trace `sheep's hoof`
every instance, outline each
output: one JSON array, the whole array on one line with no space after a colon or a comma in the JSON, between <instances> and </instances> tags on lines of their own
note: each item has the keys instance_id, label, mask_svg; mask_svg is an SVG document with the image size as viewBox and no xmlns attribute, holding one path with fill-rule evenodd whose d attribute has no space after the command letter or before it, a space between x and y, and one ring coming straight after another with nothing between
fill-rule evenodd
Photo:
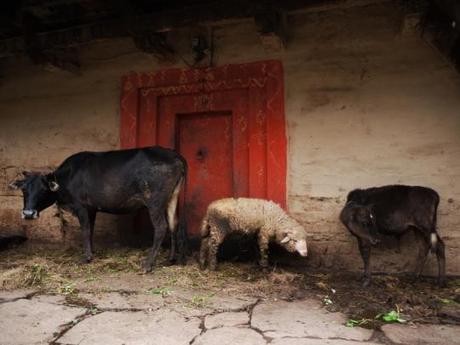
<instances>
[{"instance_id":1,"label":"sheep's hoof","mask_svg":"<svg viewBox=\"0 0 460 345\"><path fill-rule=\"evenodd\" d=\"M264 274L266 274L270 273L270 268L267 266L261 266L260 268Z\"/></svg>"}]
</instances>

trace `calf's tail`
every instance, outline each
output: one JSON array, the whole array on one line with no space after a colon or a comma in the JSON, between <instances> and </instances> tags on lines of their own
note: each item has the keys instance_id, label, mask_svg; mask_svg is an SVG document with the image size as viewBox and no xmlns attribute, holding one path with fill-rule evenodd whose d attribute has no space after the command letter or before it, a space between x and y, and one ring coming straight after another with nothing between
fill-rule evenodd
<instances>
[{"instance_id":1,"label":"calf's tail","mask_svg":"<svg viewBox=\"0 0 460 345\"><path fill-rule=\"evenodd\" d=\"M436 232L432 232L431 234L430 241L430 248L432 253L436 252L437 248L438 240L438 236Z\"/></svg>"}]
</instances>

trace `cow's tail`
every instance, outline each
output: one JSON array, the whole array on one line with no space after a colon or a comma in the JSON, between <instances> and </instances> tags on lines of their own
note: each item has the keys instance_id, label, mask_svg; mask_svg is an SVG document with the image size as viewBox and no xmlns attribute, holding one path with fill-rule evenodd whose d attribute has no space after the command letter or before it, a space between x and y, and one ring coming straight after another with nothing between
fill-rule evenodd
<instances>
[{"instance_id":1,"label":"cow's tail","mask_svg":"<svg viewBox=\"0 0 460 345\"><path fill-rule=\"evenodd\" d=\"M182 184L182 188L184 197L180 214L178 231L177 242L178 240L179 262L185 265L186 261L186 257L188 253L189 246L188 245L189 240L188 235L187 228L186 215L186 211L185 194L187 183L187 164L185 161L183 179Z\"/></svg>"}]
</instances>

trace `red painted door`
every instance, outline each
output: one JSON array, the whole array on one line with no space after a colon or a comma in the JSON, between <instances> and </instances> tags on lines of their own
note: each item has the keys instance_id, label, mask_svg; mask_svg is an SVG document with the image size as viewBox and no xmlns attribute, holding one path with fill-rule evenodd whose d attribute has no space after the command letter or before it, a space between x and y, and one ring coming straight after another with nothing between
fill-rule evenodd
<instances>
[{"instance_id":1,"label":"red painted door","mask_svg":"<svg viewBox=\"0 0 460 345\"><path fill-rule=\"evenodd\" d=\"M177 143L176 148L186 159L189 167L187 184L185 194L185 200L187 207L187 223L191 225L190 233L198 233L197 227L205 213L207 205L214 200L234 195L233 184L233 166L232 113L199 113L193 114L179 115L177 123Z\"/></svg>"},{"instance_id":2,"label":"red painted door","mask_svg":"<svg viewBox=\"0 0 460 345\"><path fill-rule=\"evenodd\" d=\"M211 69L195 70L168 70L153 74L132 74L124 78L121 102L121 148L150 146L155 144L176 149L185 157L190 166L184 198L187 211L188 228L191 235L198 235L200 222L209 203L213 200L228 196L245 196L271 199L285 206L286 147L283 91L283 78L281 64L275 61L229 66Z\"/></svg>"}]
</instances>

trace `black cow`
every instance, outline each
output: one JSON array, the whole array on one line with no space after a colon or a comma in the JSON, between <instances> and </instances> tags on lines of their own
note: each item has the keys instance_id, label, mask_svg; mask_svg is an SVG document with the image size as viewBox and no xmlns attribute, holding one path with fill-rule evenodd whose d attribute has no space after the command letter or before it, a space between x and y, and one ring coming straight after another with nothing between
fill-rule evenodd
<instances>
[{"instance_id":1,"label":"black cow","mask_svg":"<svg viewBox=\"0 0 460 345\"><path fill-rule=\"evenodd\" d=\"M371 247L379 242L380 235L390 235L399 237L411 229L420 238L423 245L419 249L419 253L416 272L416 277L420 276L430 248L437 255L438 267L438 282L441 286L445 285L445 246L436 229L437 210L439 202L439 196L437 192L429 188L415 186L392 185L375 188L363 189L357 189L350 192L347 197L347 202L340 215L340 220L357 239L360 251L364 264L364 286L370 285L371 277L369 266Z\"/></svg>"},{"instance_id":2,"label":"black cow","mask_svg":"<svg viewBox=\"0 0 460 345\"><path fill-rule=\"evenodd\" d=\"M84 237L85 258L88 263L92 260L92 235L97 212L116 214L130 213L146 206L155 232L153 245L145 263L146 272L151 270L168 226L171 233L171 247L170 260L174 261L176 257L176 234L177 223L176 211L180 190L185 182L187 171L187 164L184 158L175 151L159 147L100 152L81 152L69 157L53 172L48 174L24 173L26 178L12 182L10 187L22 189L24 201L22 216L25 220L38 218L40 212L55 203L61 208L71 211L79 220ZM186 233L185 224L182 217L178 237L180 259L184 262Z\"/></svg>"}]
</instances>

